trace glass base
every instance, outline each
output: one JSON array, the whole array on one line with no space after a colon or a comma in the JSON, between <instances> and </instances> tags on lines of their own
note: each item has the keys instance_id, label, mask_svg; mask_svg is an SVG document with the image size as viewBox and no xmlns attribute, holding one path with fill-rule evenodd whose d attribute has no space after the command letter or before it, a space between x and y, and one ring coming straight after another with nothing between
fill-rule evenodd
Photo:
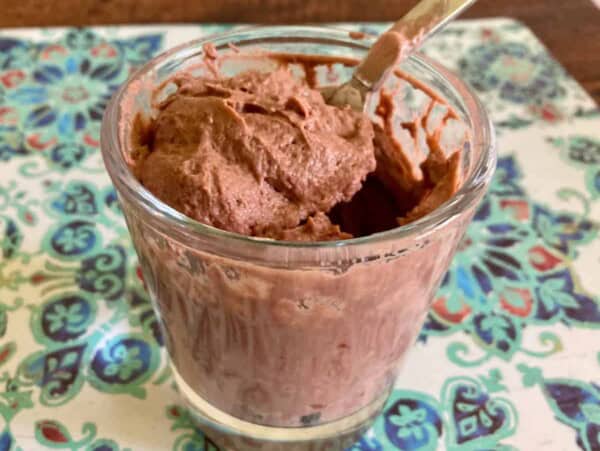
<instances>
[{"instance_id":1,"label":"glass base","mask_svg":"<svg viewBox=\"0 0 600 451\"><path fill-rule=\"evenodd\" d=\"M213 442L223 451L246 451L251 450L274 451L340 451L356 442L369 427L382 410L389 395L387 392L366 406L349 416L338 420L319 425L303 427L276 427L260 425L244 421L228 414L218 409L197 395L183 379L176 369L172 367L174 378L180 392L187 404L190 412L200 427Z\"/></svg>"}]
</instances>

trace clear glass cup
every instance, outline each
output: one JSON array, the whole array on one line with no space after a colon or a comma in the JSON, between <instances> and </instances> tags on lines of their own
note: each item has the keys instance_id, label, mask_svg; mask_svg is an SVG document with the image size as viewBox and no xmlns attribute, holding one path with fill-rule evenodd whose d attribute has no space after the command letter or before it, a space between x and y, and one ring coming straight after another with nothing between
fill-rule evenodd
<instances>
[{"instance_id":1,"label":"clear glass cup","mask_svg":"<svg viewBox=\"0 0 600 451\"><path fill-rule=\"evenodd\" d=\"M343 449L365 430L381 410L393 386L404 356L415 340L436 291L465 230L490 181L496 163L493 128L477 96L452 73L421 55L402 63L402 70L427 84L447 101L470 130L470 141L463 151L463 186L454 197L432 213L411 224L382 233L340 242L310 243L278 242L234 234L198 223L160 202L138 182L129 169L130 136L136 112L149 112L153 92L179 70L203 67L203 44L210 41L221 53L233 52L232 43L243 52L258 48L273 52L342 56L360 59L374 41L371 37L355 40L345 31L316 27L259 27L194 41L175 48L155 58L133 75L116 93L106 111L102 127L101 144L105 164L115 186L163 332L177 385L194 416L225 449ZM350 76L351 68L340 64L337 83ZM249 61L229 67L231 73L248 69Z\"/></svg>"}]
</instances>

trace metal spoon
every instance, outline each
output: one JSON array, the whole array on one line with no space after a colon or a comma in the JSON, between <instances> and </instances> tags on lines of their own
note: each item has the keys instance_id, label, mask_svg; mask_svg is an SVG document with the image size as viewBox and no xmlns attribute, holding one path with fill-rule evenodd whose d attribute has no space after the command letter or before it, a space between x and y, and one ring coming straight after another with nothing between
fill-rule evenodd
<instances>
[{"instance_id":1,"label":"metal spoon","mask_svg":"<svg viewBox=\"0 0 600 451\"><path fill-rule=\"evenodd\" d=\"M388 75L396 64L415 50L427 39L475 2L477 0L422 0L398 21L374 43L368 53L355 70L351 80L339 86L323 88L322 93L328 104L339 106L349 105L356 110L362 112L368 93L377 89L383 84Z\"/></svg>"}]
</instances>

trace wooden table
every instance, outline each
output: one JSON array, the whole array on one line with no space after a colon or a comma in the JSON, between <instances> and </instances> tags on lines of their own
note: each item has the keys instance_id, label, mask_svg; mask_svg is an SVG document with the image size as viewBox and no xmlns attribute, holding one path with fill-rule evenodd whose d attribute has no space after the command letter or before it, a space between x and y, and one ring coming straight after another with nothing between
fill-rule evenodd
<instances>
[{"instance_id":1,"label":"wooden table","mask_svg":"<svg viewBox=\"0 0 600 451\"><path fill-rule=\"evenodd\" d=\"M184 0L2 0L2 13L0 17L0 27L15 26L81 25L88 24L174 22L249 22L286 23L316 21L390 21L402 15L417 0L344 0L337 2L326 0L222 0L218 1ZM480 0L465 16L472 17L511 16L523 21L537 34L555 56L600 103L600 10L589 0Z\"/></svg>"}]
</instances>

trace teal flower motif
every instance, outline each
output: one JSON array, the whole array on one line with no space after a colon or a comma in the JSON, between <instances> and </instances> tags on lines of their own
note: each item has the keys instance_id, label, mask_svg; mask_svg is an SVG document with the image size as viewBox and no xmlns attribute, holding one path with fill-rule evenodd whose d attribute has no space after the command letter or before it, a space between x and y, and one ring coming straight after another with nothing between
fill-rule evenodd
<instances>
[{"instance_id":1,"label":"teal flower motif","mask_svg":"<svg viewBox=\"0 0 600 451\"><path fill-rule=\"evenodd\" d=\"M115 361L107 365L104 371L107 376L116 376L122 380L126 380L130 378L132 374L140 369L145 365L141 357L139 348L135 347L128 349L125 345L121 344L115 347L113 353Z\"/></svg>"},{"instance_id":2,"label":"teal flower motif","mask_svg":"<svg viewBox=\"0 0 600 451\"><path fill-rule=\"evenodd\" d=\"M70 253L87 245L88 238L88 234L86 230L80 229L69 229L64 230L62 234L56 238L55 242L62 248L65 253Z\"/></svg>"},{"instance_id":3,"label":"teal flower motif","mask_svg":"<svg viewBox=\"0 0 600 451\"><path fill-rule=\"evenodd\" d=\"M88 376L91 384L102 391L113 393L127 393L142 399L146 396L146 391L142 384L150 378L158 366L159 360L158 350L143 337L138 335L126 335L112 338L94 353L90 366L91 371Z\"/></svg>"},{"instance_id":4,"label":"teal flower motif","mask_svg":"<svg viewBox=\"0 0 600 451\"><path fill-rule=\"evenodd\" d=\"M399 415L391 415L389 419L392 424L398 426L397 435L398 437L406 440L412 437L417 440L422 440L424 435L421 425L426 421L427 413L424 409L420 408L412 410L406 405L400 405L398 411Z\"/></svg>"},{"instance_id":5,"label":"teal flower motif","mask_svg":"<svg viewBox=\"0 0 600 451\"><path fill-rule=\"evenodd\" d=\"M46 314L46 317L49 323L48 329L52 334L63 328L69 331L77 330L79 325L84 318L82 311L82 305L79 303L68 306L57 304L54 306L53 310Z\"/></svg>"},{"instance_id":6,"label":"teal flower motif","mask_svg":"<svg viewBox=\"0 0 600 451\"><path fill-rule=\"evenodd\" d=\"M386 437L395 449L410 450L432 450L437 449L438 441L442 434L443 423L437 402L429 397L413 392L396 392L392 397L391 401L386 409L382 419L378 421L375 427L378 439ZM389 449L384 442L380 448L360 447L365 450Z\"/></svg>"},{"instance_id":7,"label":"teal flower motif","mask_svg":"<svg viewBox=\"0 0 600 451\"><path fill-rule=\"evenodd\" d=\"M93 321L95 309L88 301L88 300L80 295L63 295L57 299L54 299L45 305L41 311L39 337L43 340L49 339L55 342L63 342L71 340L85 333L91 321Z\"/></svg>"},{"instance_id":8,"label":"teal flower motif","mask_svg":"<svg viewBox=\"0 0 600 451\"><path fill-rule=\"evenodd\" d=\"M51 252L60 258L76 258L95 249L99 242L98 230L95 223L79 220L75 220L62 225L57 229L50 232L48 245Z\"/></svg>"}]
</instances>

